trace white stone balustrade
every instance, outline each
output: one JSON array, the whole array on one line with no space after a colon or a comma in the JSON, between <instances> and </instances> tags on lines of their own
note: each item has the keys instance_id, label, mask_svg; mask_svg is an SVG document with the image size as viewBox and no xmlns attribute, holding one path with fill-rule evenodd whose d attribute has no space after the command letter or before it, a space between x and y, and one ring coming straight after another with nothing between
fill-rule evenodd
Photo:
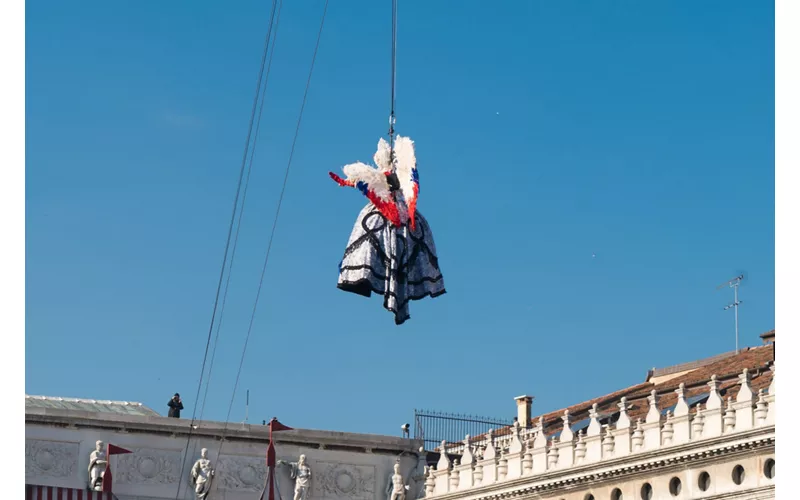
<instances>
[{"instance_id":1,"label":"white stone balustrade","mask_svg":"<svg viewBox=\"0 0 800 500\"><path fill-rule=\"evenodd\" d=\"M754 392L750 385L750 374L745 370L739 377L739 388L735 400L729 396L724 402L720 395L718 378L713 374L708 384L709 392L704 409L698 403L692 411L686 400L686 389L683 383L676 389L677 401L673 411L666 411L663 415L658 407L658 394L653 390L647 399L649 408L644 421L632 422L628 414L630 407L626 398L622 397L618 405L619 416L614 426L601 424L597 404L593 405L589 412L589 424L584 431L574 432L570 427L570 414L566 410L561 417L562 425L559 435L550 439L545 432L543 417L527 430L516 421L508 434L497 436L491 431L478 440L470 443L470 436L466 437L462 445L448 446L442 442L442 448L452 452L456 448L461 454L460 463L456 460L451 463L446 454L442 454L435 470L428 468L425 484L426 497L430 497L543 474L585 465L687 444L774 425L775 405L774 372L772 382L768 389Z\"/></svg>"}]
</instances>

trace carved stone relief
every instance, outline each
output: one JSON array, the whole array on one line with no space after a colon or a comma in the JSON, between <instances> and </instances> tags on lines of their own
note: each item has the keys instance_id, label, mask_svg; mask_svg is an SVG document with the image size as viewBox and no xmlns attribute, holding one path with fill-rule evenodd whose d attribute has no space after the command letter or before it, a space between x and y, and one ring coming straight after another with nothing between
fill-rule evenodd
<instances>
[{"instance_id":1,"label":"carved stone relief","mask_svg":"<svg viewBox=\"0 0 800 500\"><path fill-rule=\"evenodd\" d=\"M72 476L77 466L80 447L79 443L61 442L34 440L26 440L25 461L25 476L46 476L58 478L63 478Z\"/></svg>"},{"instance_id":2,"label":"carved stone relief","mask_svg":"<svg viewBox=\"0 0 800 500\"><path fill-rule=\"evenodd\" d=\"M251 457L245 457L223 456L218 461L218 467L215 481L216 487L224 490L237 491L261 492L265 484L266 476L266 466L263 458Z\"/></svg>"},{"instance_id":3,"label":"carved stone relief","mask_svg":"<svg viewBox=\"0 0 800 500\"><path fill-rule=\"evenodd\" d=\"M174 484L178 483L181 463L181 453L176 451L162 450L143 448L135 448L131 454L119 455L117 465L112 468L114 475L114 480L120 484L134 484L153 485Z\"/></svg>"},{"instance_id":4,"label":"carved stone relief","mask_svg":"<svg viewBox=\"0 0 800 500\"><path fill-rule=\"evenodd\" d=\"M314 482L315 497L323 498L365 500L375 500L375 467L371 465L360 465L325 462L318 462L316 470L321 471Z\"/></svg>"}]
</instances>

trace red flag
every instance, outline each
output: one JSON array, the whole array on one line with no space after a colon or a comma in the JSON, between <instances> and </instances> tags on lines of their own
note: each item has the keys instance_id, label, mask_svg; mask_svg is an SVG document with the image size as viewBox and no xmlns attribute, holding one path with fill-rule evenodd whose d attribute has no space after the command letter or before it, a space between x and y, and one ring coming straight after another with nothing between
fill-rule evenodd
<instances>
[{"instance_id":1,"label":"red flag","mask_svg":"<svg viewBox=\"0 0 800 500\"><path fill-rule=\"evenodd\" d=\"M123 454L132 453L132 451L122 448L112 444L109 444L108 447L108 453L107 451L108 456L114 455L117 454Z\"/></svg>"},{"instance_id":2,"label":"red flag","mask_svg":"<svg viewBox=\"0 0 800 500\"><path fill-rule=\"evenodd\" d=\"M131 451L114 445L109 443L107 447L107 459L108 461L105 472L103 473L102 486L102 492L112 492L112 483L113 479L111 469L111 462L110 457L114 455L132 453Z\"/></svg>"}]
</instances>

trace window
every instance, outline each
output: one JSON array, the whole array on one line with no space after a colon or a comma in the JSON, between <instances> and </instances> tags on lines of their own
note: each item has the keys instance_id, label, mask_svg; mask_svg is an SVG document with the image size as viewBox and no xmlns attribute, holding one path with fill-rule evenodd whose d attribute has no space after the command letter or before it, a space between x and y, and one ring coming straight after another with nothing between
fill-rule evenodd
<instances>
[{"instance_id":1,"label":"window","mask_svg":"<svg viewBox=\"0 0 800 500\"><path fill-rule=\"evenodd\" d=\"M646 483L642 486L641 491L641 499L644 500L652 500L653 496L653 490L652 486L648 483Z\"/></svg>"},{"instance_id":2,"label":"window","mask_svg":"<svg viewBox=\"0 0 800 500\"><path fill-rule=\"evenodd\" d=\"M711 479L708 473L704 471L699 475L698 480L698 486L701 491L706 491L710 488L711 484Z\"/></svg>"},{"instance_id":3,"label":"window","mask_svg":"<svg viewBox=\"0 0 800 500\"><path fill-rule=\"evenodd\" d=\"M595 500L595 497L590 493L588 493L584 498L584 500Z\"/></svg>"},{"instance_id":4,"label":"window","mask_svg":"<svg viewBox=\"0 0 800 500\"><path fill-rule=\"evenodd\" d=\"M737 485L741 485L744 481L745 477L745 472L744 468L740 465L736 465L732 472L732 478L733 482Z\"/></svg>"},{"instance_id":5,"label":"window","mask_svg":"<svg viewBox=\"0 0 800 500\"><path fill-rule=\"evenodd\" d=\"M765 461L764 468L764 475L769 479L773 479L775 475L775 460L771 458Z\"/></svg>"},{"instance_id":6,"label":"window","mask_svg":"<svg viewBox=\"0 0 800 500\"><path fill-rule=\"evenodd\" d=\"M680 478L674 477L670 480L669 487L669 491L672 496L677 496L681 493L682 485Z\"/></svg>"},{"instance_id":7,"label":"window","mask_svg":"<svg viewBox=\"0 0 800 500\"><path fill-rule=\"evenodd\" d=\"M622 493L620 489L616 488L612 491L610 499L613 500L622 500Z\"/></svg>"}]
</instances>

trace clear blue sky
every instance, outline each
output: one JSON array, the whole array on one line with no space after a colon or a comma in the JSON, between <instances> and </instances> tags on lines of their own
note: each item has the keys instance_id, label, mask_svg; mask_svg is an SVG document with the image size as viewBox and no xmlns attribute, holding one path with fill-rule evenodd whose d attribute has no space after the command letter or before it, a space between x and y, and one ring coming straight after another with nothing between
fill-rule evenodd
<instances>
[{"instance_id":1,"label":"clear blue sky","mask_svg":"<svg viewBox=\"0 0 800 500\"><path fill-rule=\"evenodd\" d=\"M771 3L737 0L693 2L529 1L504 2L400 0L398 56L398 131L417 141L421 181L420 210L432 224L448 291L444 297L413 303L411 320L397 328L377 297L366 299L336 290L337 266L364 198L334 185L326 173L354 160L369 160L386 126L389 96L390 1L332 1L233 417L244 418L244 389L251 389L251 421L277 416L291 426L395 434L416 407L512 418L515 395L532 394L536 415L643 381L647 370L733 350L733 315L722 310L733 294L714 287L742 271L741 343L758 344L758 334L774 327L774 14ZM66 2L37 0L27 3L26 391L32 394L140 401L164 413L171 394L179 390L191 416L269 10L270 2ZM323 0L285 1L261 134L205 417L223 420L227 408L322 11Z\"/></svg>"}]
</instances>

